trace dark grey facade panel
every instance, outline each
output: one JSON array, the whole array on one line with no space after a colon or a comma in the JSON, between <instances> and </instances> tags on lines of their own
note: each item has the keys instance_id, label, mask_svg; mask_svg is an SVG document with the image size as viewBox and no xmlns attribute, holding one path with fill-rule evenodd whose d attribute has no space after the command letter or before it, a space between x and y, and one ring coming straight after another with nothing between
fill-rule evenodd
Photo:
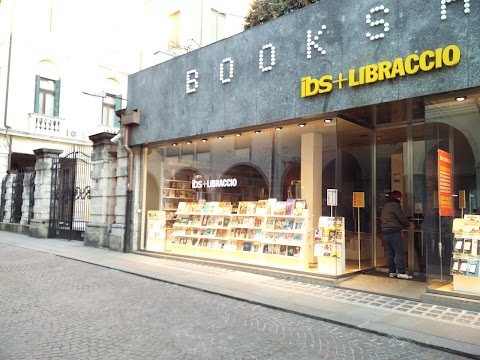
<instances>
[{"instance_id":1,"label":"dark grey facade panel","mask_svg":"<svg viewBox=\"0 0 480 360\"><path fill-rule=\"evenodd\" d=\"M442 1L369 0L355 1L322 0L323 1L237 35L136 73L129 77L128 110L137 109L141 110L141 124L131 130L131 145L210 133L231 129L253 126L384 102L480 86L480 3L458 1L446 4L446 19L442 19ZM398 58L406 59L411 54L419 55L428 50L443 49L450 45L457 45L461 53L460 61L456 64L418 73L358 86L349 86L349 80L333 83L332 91L308 97L301 97L302 78L308 76L318 79L325 75L332 75L332 81L338 80L341 72L344 78L351 79L350 69L357 77L361 67L386 61L393 63ZM275 47L275 63L270 71L260 71L259 66L259 53L268 43ZM233 60L233 77L229 83L220 82L220 69L225 58ZM194 93L186 93L187 71L196 70L198 74L198 87ZM272 46L263 50L264 68L270 64ZM311 33L311 58L307 58L307 34L310 29ZM225 60L223 79L229 78L230 63ZM375 41L367 37L367 33L385 35ZM370 22L385 20L376 26L370 26L366 16L370 14ZM324 49L325 55L318 51L315 44Z\"/></svg>"}]
</instances>

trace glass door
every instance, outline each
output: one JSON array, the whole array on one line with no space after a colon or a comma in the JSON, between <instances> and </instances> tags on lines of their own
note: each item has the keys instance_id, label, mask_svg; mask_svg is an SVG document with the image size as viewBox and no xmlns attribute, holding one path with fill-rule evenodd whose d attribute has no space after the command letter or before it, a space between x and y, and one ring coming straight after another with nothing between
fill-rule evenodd
<instances>
[{"instance_id":1,"label":"glass door","mask_svg":"<svg viewBox=\"0 0 480 360\"><path fill-rule=\"evenodd\" d=\"M403 246L408 273L425 273L425 244L423 238L423 211L425 204L424 192L425 184L425 160L424 151L425 147L424 132L424 123L408 124L396 126L380 126L375 133L375 166L376 180L375 184L377 213L376 217L375 268L387 270L386 248L381 235L381 229L380 215L386 199L390 191L397 190L402 192L401 206L404 212L415 224L414 230L406 230L402 232L404 241Z\"/></svg>"}]
</instances>

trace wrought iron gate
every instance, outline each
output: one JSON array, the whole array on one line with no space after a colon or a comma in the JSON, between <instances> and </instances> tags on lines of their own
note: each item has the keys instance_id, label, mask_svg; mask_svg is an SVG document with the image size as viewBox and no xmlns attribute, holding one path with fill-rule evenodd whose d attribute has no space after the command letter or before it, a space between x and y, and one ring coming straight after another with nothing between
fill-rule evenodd
<instances>
[{"instance_id":1,"label":"wrought iron gate","mask_svg":"<svg viewBox=\"0 0 480 360\"><path fill-rule=\"evenodd\" d=\"M11 210L11 214L10 223L21 223L22 213L23 197L24 183L25 173L20 173L15 175L12 185L12 193Z\"/></svg>"},{"instance_id":2,"label":"wrought iron gate","mask_svg":"<svg viewBox=\"0 0 480 360\"><path fill-rule=\"evenodd\" d=\"M90 200L91 167L90 156L80 151L73 151L52 165L51 198L49 232L49 237L54 237L63 238L71 240L84 240L86 222L89 220Z\"/></svg>"}]
</instances>

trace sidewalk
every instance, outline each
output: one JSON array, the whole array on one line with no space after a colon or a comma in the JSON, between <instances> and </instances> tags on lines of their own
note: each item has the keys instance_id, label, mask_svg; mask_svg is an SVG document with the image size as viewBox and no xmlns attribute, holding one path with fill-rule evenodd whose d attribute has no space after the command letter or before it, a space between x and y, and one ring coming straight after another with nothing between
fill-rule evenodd
<instances>
[{"instance_id":1,"label":"sidewalk","mask_svg":"<svg viewBox=\"0 0 480 360\"><path fill-rule=\"evenodd\" d=\"M376 295L365 292L277 278L209 265L193 263L172 259L158 258L141 255L120 253L104 249L85 247L82 242L53 239L39 239L13 233L0 231L0 243L55 255L150 278L259 304L274 308L393 337L405 339L415 343L446 350L475 359L480 359L480 313L429 304L393 297Z\"/></svg>"}]
</instances>

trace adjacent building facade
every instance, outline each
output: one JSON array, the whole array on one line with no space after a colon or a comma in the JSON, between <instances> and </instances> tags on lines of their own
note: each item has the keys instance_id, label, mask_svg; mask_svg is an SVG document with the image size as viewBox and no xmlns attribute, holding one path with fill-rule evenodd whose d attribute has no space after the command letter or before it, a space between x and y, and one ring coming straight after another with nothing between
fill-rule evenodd
<instances>
[{"instance_id":1,"label":"adjacent building facade","mask_svg":"<svg viewBox=\"0 0 480 360\"><path fill-rule=\"evenodd\" d=\"M325 0L265 24L130 75L125 135L132 154L131 188L133 192L131 242L132 249L317 273L336 278L371 269L382 270L386 264L386 251L381 238L379 216L387 193L393 189L404 192L402 207L415 224L415 229L403 232L409 272L428 283L430 292L479 297L478 267L480 258L478 206L478 128L480 101L480 9L470 2L429 2L420 6L412 1L385 0L381 3L368 0L341 6L334 0ZM132 124L132 114L137 113L138 124Z\"/></svg>"}]
</instances>

